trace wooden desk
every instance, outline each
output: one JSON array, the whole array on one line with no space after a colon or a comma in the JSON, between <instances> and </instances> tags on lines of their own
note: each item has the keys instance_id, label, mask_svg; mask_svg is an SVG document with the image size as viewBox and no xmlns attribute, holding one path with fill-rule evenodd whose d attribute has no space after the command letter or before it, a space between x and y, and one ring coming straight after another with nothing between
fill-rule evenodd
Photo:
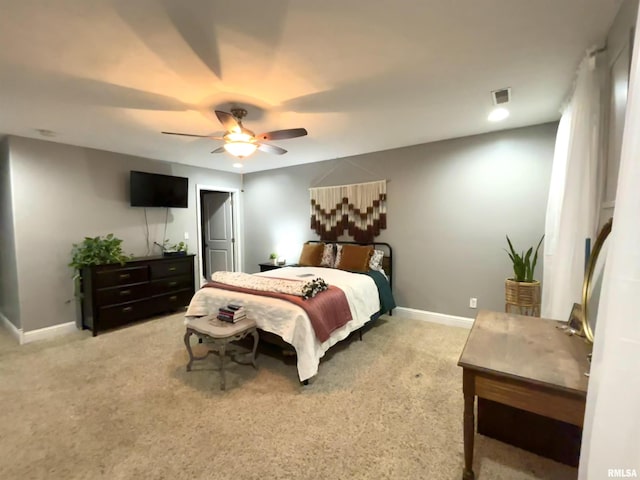
<instances>
[{"instance_id":1,"label":"wooden desk","mask_svg":"<svg viewBox=\"0 0 640 480\"><path fill-rule=\"evenodd\" d=\"M490 311L479 311L458 363L463 369L464 419L464 448L465 464L463 472L463 480L470 480L475 478L472 468L475 425L475 397L518 409L582 428L583 423L588 379L584 374L589 368L587 356L592 348L582 338L567 335L556 327L559 322L544 319ZM514 430L518 426L509 426Z\"/></svg>"}]
</instances>

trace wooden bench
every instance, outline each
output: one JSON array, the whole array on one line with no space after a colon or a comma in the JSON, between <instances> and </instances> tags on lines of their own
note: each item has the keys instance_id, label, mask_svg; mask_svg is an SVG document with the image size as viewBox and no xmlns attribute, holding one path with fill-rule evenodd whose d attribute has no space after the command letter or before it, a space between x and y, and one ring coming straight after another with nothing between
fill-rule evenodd
<instances>
[{"instance_id":1,"label":"wooden bench","mask_svg":"<svg viewBox=\"0 0 640 480\"><path fill-rule=\"evenodd\" d=\"M226 355L229 354L231 359L237 363L246 365L250 364L257 368L255 359L259 338L255 322L249 318L245 318L235 323L225 322L217 319L215 314L187 321L184 342L190 358L185 370L190 371L194 360L202 360L212 353L216 353L220 359L221 391L226 389L224 368ZM244 338L249 334L253 335L254 343L248 362L241 362L236 358L237 350L228 348L230 343ZM214 348L208 350L206 354L200 357L194 357L190 342L191 335L195 335Z\"/></svg>"}]
</instances>

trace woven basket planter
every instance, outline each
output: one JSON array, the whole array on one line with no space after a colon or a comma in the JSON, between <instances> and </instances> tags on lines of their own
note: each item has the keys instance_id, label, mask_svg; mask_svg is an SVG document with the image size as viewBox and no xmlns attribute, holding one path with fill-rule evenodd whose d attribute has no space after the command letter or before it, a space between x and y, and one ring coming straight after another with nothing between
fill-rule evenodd
<instances>
[{"instance_id":1,"label":"woven basket planter","mask_svg":"<svg viewBox=\"0 0 640 480\"><path fill-rule=\"evenodd\" d=\"M509 279L505 280L505 312L531 316L540 317L541 291L539 281L529 282L519 282Z\"/></svg>"}]
</instances>

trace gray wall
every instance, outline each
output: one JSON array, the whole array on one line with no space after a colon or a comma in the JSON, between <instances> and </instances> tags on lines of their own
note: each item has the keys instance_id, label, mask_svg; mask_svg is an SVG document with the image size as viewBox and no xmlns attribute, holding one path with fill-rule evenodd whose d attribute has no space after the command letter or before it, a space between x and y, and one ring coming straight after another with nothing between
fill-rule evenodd
<instances>
[{"instance_id":1,"label":"gray wall","mask_svg":"<svg viewBox=\"0 0 640 480\"><path fill-rule=\"evenodd\" d=\"M0 143L0 313L10 321L18 328L20 328L20 311L18 299L18 280L14 236L14 220L12 208L11 170L8 139L6 136Z\"/></svg>"},{"instance_id":2,"label":"gray wall","mask_svg":"<svg viewBox=\"0 0 640 480\"><path fill-rule=\"evenodd\" d=\"M388 179L388 228L379 238L395 247L395 292L400 306L470 317L476 312L468 308L469 296L477 297L479 308L503 309L503 279L510 274L510 264L503 250L505 232L520 246L532 245L542 233L556 127L555 123L244 175L244 270L257 272L259 263L275 250L295 261L303 241L314 237L309 227L308 187ZM2 260L2 313L26 331L77 320L77 313L69 267L71 245L84 237L113 233L124 240L125 252L140 255L159 253L157 249L147 252L144 209L128 207L128 172L132 169L190 177L189 209L171 209L166 237L179 242L188 231L190 252L197 251L196 183L241 189L241 175L162 162L114 153L11 136L0 157L3 199L13 191L13 213L3 200L0 240L8 246ZM147 209L151 240L162 243L165 209ZM13 237L16 256L11 255ZM6 183L10 171L13 184Z\"/></svg>"},{"instance_id":3,"label":"gray wall","mask_svg":"<svg viewBox=\"0 0 640 480\"><path fill-rule=\"evenodd\" d=\"M68 266L72 243L80 242L86 236L94 236L112 233L123 239L124 252L136 255L160 254L158 247L147 251L144 209L129 207L128 179L130 169L189 177L189 209L170 209L166 237L174 243L182 240L186 231L189 235L188 247L190 252L197 252L196 183L222 187L241 188L241 175L174 164L109 152L18 137L8 137L12 170L16 251L21 321L22 330L27 331L76 320L76 304L73 298L72 271ZM163 242L166 209L150 207L147 211L151 241Z\"/></svg>"},{"instance_id":4,"label":"gray wall","mask_svg":"<svg viewBox=\"0 0 640 480\"><path fill-rule=\"evenodd\" d=\"M603 131L602 140L605 163L605 171L603 201L600 219L601 226L614 214L614 204L617 188L623 132L627 99L627 94L632 45L632 34L637 16L638 0L625 0L620 7L613 24L607 36L607 49L603 59L605 71L605 86L602 97L603 117Z\"/></svg>"},{"instance_id":5,"label":"gray wall","mask_svg":"<svg viewBox=\"0 0 640 480\"><path fill-rule=\"evenodd\" d=\"M509 234L517 249L536 244L544 231L544 222L557 123L536 126L433 143L245 175L244 180L245 234L245 271L257 271L258 263L266 260L270 252L276 250L291 260L296 260L303 241L315 237L309 226L309 187L338 185L384 179L388 179L388 227L377 239L391 244L394 249L394 292L399 306L441 313L473 317L476 311L468 308L470 297L478 297L478 308L504 310L504 280L513 272L505 250L505 234ZM541 261L535 277L542 278Z\"/></svg>"}]
</instances>

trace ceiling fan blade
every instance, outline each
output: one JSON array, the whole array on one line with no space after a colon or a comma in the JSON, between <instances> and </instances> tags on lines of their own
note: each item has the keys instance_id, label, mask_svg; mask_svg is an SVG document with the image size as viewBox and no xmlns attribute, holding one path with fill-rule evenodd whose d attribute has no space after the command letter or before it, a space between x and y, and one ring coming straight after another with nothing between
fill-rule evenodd
<instances>
[{"instance_id":1,"label":"ceiling fan blade","mask_svg":"<svg viewBox=\"0 0 640 480\"><path fill-rule=\"evenodd\" d=\"M236 119L232 114L222 111L215 110L215 113L218 119L227 131L237 131L237 132L241 131L241 127Z\"/></svg>"},{"instance_id":2,"label":"ceiling fan blade","mask_svg":"<svg viewBox=\"0 0 640 480\"><path fill-rule=\"evenodd\" d=\"M277 146L265 144L258 144L258 150L268 153L272 154L281 155L287 153L287 150Z\"/></svg>"},{"instance_id":3,"label":"ceiling fan blade","mask_svg":"<svg viewBox=\"0 0 640 480\"><path fill-rule=\"evenodd\" d=\"M224 146L221 146L211 152L212 154L223 153L225 151Z\"/></svg>"},{"instance_id":4,"label":"ceiling fan blade","mask_svg":"<svg viewBox=\"0 0 640 480\"><path fill-rule=\"evenodd\" d=\"M309 134L305 128L295 128L293 129L287 129L274 131L270 132L262 133L256 136L256 139L261 140L265 140L269 141L274 140L281 140L299 137Z\"/></svg>"},{"instance_id":5,"label":"ceiling fan blade","mask_svg":"<svg viewBox=\"0 0 640 480\"><path fill-rule=\"evenodd\" d=\"M224 138L215 136L207 135L202 135L183 133L162 131L161 133L171 135L185 136L201 138L206 138L222 140Z\"/></svg>"}]
</instances>

